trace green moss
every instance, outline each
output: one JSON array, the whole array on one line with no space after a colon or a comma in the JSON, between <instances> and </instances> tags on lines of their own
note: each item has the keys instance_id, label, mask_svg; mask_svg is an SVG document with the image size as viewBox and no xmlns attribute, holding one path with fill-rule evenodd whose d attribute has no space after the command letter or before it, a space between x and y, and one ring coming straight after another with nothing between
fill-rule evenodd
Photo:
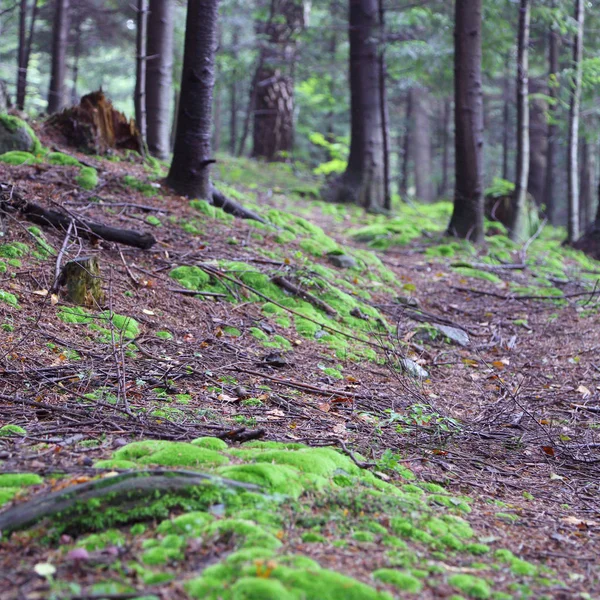
<instances>
[{"instance_id":1,"label":"green moss","mask_svg":"<svg viewBox=\"0 0 600 600\"><path fill-rule=\"evenodd\" d=\"M326 538L322 535L316 532L310 531L302 534L301 538L304 543L322 543L326 542Z\"/></svg>"},{"instance_id":2,"label":"green moss","mask_svg":"<svg viewBox=\"0 0 600 600\"><path fill-rule=\"evenodd\" d=\"M228 446L224 441L218 438L214 437L200 437L192 440L191 444L201 447L206 448L217 451L222 451L227 450Z\"/></svg>"},{"instance_id":3,"label":"green moss","mask_svg":"<svg viewBox=\"0 0 600 600\"><path fill-rule=\"evenodd\" d=\"M20 242L11 242L13 243L4 244L0 245L0 257L10 259L17 259L22 257L26 255L30 252L30 248L27 244Z\"/></svg>"},{"instance_id":4,"label":"green moss","mask_svg":"<svg viewBox=\"0 0 600 600\"><path fill-rule=\"evenodd\" d=\"M41 162L37 157L32 154L28 152L20 151L10 151L0 155L0 162L2 162L14 166L18 166L26 164L37 164Z\"/></svg>"},{"instance_id":5,"label":"green moss","mask_svg":"<svg viewBox=\"0 0 600 600\"><path fill-rule=\"evenodd\" d=\"M485 271L464 266L458 267L453 267L453 271L464 276L474 278L481 279L496 284L502 284L502 279L496 275L492 273Z\"/></svg>"},{"instance_id":6,"label":"green moss","mask_svg":"<svg viewBox=\"0 0 600 600\"><path fill-rule=\"evenodd\" d=\"M207 512L193 511L179 516L173 519L162 521L157 528L157 532L161 534L176 534L183 535L187 537L195 537L199 536L205 531L209 524L215 520L214 516Z\"/></svg>"},{"instance_id":7,"label":"green moss","mask_svg":"<svg viewBox=\"0 0 600 600\"><path fill-rule=\"evenodd\" d=\"M234 216L230 214L225 212L222 208L217 207L211 204L205 200L193 200L189 202L191 207L195 209L211 218L216 219L227 222L231 222L234 220Z\"/></svg>"},{"instance_id":8,"label":"green moss","mask_svg":"<svg viewBox=\"0 0 600 600\"><path fill-rule=\"evenodd\" d=\"M251 327L249 331L253 337L260 341L268 341L268 336L260 329L256 327Z\"/></svg>"},{"instance_id":9,"label":"green moss","mask_svg":"<svg viewBox=\"0 0 600 600\"><path fill-rule=\"evenodd\" d=\"M20 308L17 297L16 295L6 291L0 289L0 303L4 303L17 309Z\"/></svg>"},{"instance_id":10,"label":"green moss","mask_svg":"<svg viewBox=\"0 0 600 600\"><path fill-rule=\"evenodd\" d=\"M485 580L468 574L456 574L448 578L448 583L470 598L486 599L491 597L491 589Z\"/></svg>"},{"instance_id":11,"label":"green moss","mask_svg":"<svg viewBox=\"0 0 600 600\"><path fill-rule=\"evenodd\" d=\"M0 475L0 487L5 488L14 488L37 485L43 483L42 477L33 473L5 473ZM4 427L10 427L9 425Z\"/></svg>"},{"instance_id":12,"label":"green moss","mask_svg":"<svg viewBox=\"0 0 600 600\"><path fill-rule=\"evenodd\" d=\"M353 539L359 542L374 542L376 538L375 534L369 531L357 531L352 534Z\"/></svg>"},{"instance_id":13,"label":"green moss","mask_svg":"<svg viewBox=\"0 0 600 600\"><path fill-rule=\"evenodd\" d=\"M538 572L538 568L530 562L520 559L516 558L510 564L511 571L516 575L523 576L535 576Z\"/></svg>"},{"instance_id":14,"label":"green moss","mask_svg":"<svg viewBox=\"0 0 600 600\"><path fill-rule=\"evenodd\" d=\"M117 459L131 460L143 465L150 464L168 466L175 466L196 467L202 465L220 465L228 462L227 458L214 450L203 448L193 444L182 442L143 441L141 442L134 442L116 451L113 456Z\"/></svg>"},{"instance_id":15,"label":"green moss","mask_svg":"<svg viewBox=\"0 0 600 600\"><path fill-rule=\"evenodd\" d=\"M81 166L81 163L75 158L66 154L59 152L50 152L45 157L46 161L53 165L70 166Z\"/></svg>"},{"instance_id":16,"label":"green moss","mask_svg":"<svg viewBox=\"0 0 600 600\"><path fill-rule=\"evenodd\" d=\"M405 592L415 594L421 592L423 585L418 579L408 572L399 571L392 569L380 569L372 573L373 578L384 583L392 585L398 589Z\"/></svg>"},{"instance_id":17,"label":"green moss","mask_svg":"<svg viewBox=\"0 0 600 600\"><path fill-rule=\"evenodd\" d=\"M111 469L128 470L133 469L137 466L135 462L122 459L108 459L106 460L100 460L93 464L94 468L101 469Z\"/></svg>"},{"instance_id":18,"label":"green moss","mask_svg":"<svg viewBox=\"0 0 600 600\"><path fill-rule=\"evenodd\" d=\"M145 220L147 223L155 227L162 227L162 222L156 216L152 215L148 215Z\"/></svg>"},{"instance_id":19,"label":"green moss","mask_svg":"<svg viewBox=\"0 0 600 600\"><path fill-rule=\"evenodd\" d=\"M77 542L77 546L82 547L89 551L101 550L109 546L114 546L123 547L125 544L125 536L119 531L115 529L111 529L104 532L96 534L92 534L84 537Z\"/></svg>"},{"instance_id":20,"label":"green moss","mask_svg":"<svg viewBox=\"0 0 600 600\"><path fill-rule=\"evenodd\" d=\"M236 548L264 548L274 550L282 546L282 542L274 535L265 530L262 526L258 525L254 522L241 519L232 518L215 521L208 525L205 532L207 536L236 536Z\"/></svg>"},{"instance_id":21,"label":"green moss","mask_svg":"<svg viewBox=\"0 0 600 600\"><path fill-rule=\"evenodd\" d=\"M123 178L123 183L127 186L140 192L147 197L152 197L158 195L158 191L153 185L149 183L145 183L130 175L125 175Z\"/></svg>"},{"instance_id":22,"label":"green moss","mask_svg":"<svg viewBox=\"0 0 600 600\"><path fill-rule=\"evenodd\" d=\"M222 329L223 333L224 333L233 337L239 337L242 335L240 330L237 328L230 326L224 326Z\"/></svg>"},{"instance_id":23,"label":"green moss","mask_svg":"<svg viewBox=\"0 0 600 600\"><path fill-rule=\"evenodd\" d=\"M470 553L476 555L482 555L487 553L491 550L488 545L479 543L473 543L466 546L466 550Z\"/></svg>"},{"instance_id":24,"label":"green moss","mask_svg":"<svg viewBox=\"0 0 600 600\"><path fill-rule=\"evenodd\" d=\"M193 290L202 290L210 283L210 276L205 271L198 267L194 266L180 266L170 272L169 276L179 282L185 288Z\"/></svg>"},{"instance_id":25,"label":"green moss","mask_svg":"<svg viewBox=\"0 0 600 600\"><path fill-rule=\"evenodd\" d=\"M220 468L218 473L224 477L258 485L265 489L275 493L287 495L293 498L298 498L310 482L301 478L298 470L285 465L261 464L239 465Z\"/></svg>"},{"instance_id":26,"label":"green moss","mask_svg":"<svg viewBox=\"0 0 600 600\"><path fill-rule=\"evenodd\" d=\"M134 318L113 313L111 318L111 313L107 311L100 314L104 319L111 319L113 325L125 338L134 339L140 335L140 327L138 322Z\"/></svg>"},{"instance_id":27,"label":"green moss","mask_svg":"<svg viewBox=\"0 0 600 600\"><path fill-rule=\"evenodd\" d=\"M165 340L169 340L173 339L173 335L170 332L166 331L158 331L154 334L159 338Z\"/></svg>"},{"instance_id":28,"label":"green moss","mask_svg":"<svg viewBox=\"0 0 600 600\"><path fill-rule=\"evenodd\" d=\"M338 369L332 368L325 368L324 370L323 368L323 373L335 379L343 379L343 375L342 374Z\"/></svg>"},{"instance_id":29,"label":"green moss","mask_svg":"<svg viewBox=\"0 0 600 600\"><path fill-rule=\"evenodd\" d=\"M98 184L98 174L96 169L92 167L85 167L85 166L81 168L80 173L75 179L76 183L81 187L86 190L93 190Z\"/></svg>"},{"instance_id":30,"label":"green moss","mask_svg":"<svg viewBox=\"0 0 600 600\"><path fill-rule=\"evenodd\" d=\"M46 258L48 256L57 254L56 250L48 243L43 233L39 227L35 226L32 226L28 228L29 233L36 239L38 250L42 258Z\"/></svg>"}]
</instances>

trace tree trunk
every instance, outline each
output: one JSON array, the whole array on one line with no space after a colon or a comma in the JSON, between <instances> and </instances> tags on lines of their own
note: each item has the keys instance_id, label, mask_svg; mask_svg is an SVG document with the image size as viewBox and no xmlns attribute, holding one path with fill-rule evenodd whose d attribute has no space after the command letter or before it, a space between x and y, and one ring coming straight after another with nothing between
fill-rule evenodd
<instances>
[{"instance_id":1,"label":"tree trunk","mask_svg":"<svg viewBox=\"0 0 600 600\"><path fill-rule=\"evenodd\" d=\"M381 120L381 109L377 38L379 21L377 0L350 0L349 7L351 121L351 134L350 153L346 170L326 195L329 199L339 202L351 202L373 211L382 210L385 206L385 186L383 130Z\"/></svg>"},{"instance_id":2,"label":"tree trunk","mask_svg":"<svg viewBox=\"0 0 600 600\"><path fill-rule=\"evenodd\" d=\"M577 31L573 46L573 57L574 75L570 97L568 151L568 242L575 242L579 236L579 200L578 157L578 145L581 89L582 85L582 66L584 19L584 0L576 0L575 20L577 24Z\"/></svg>"},{"instance_id":3,"label":"tree trunk","mask_svg":"<svg viewBox=\"0 0 600 600\"><path fill-rule=\"evenodd\" d=\"M454 209L448 230L449 235L470 239L477 243L483 242L484 238L483 150L483 102L481 68L482 52L481 28L482 24L482 0L456 0L455 11L455 54L454 58L455 78L455 188Z\"/></svg>"},{"instance_id":4,"label":"tree trunk","mask_svg":"<svg viewBox=\"0 0 600 600\"><path fill-rule=\"evenodd\" d=\"M70 14L70 0L56 0L55 15L53 29L52 58L50 87L49 88L47 113L51 114L60 111L64 107L65 97L64 85L66 70L66 60Z\"/></svg>"},{"instance_id":5,"label":"tree trunk","mask_svg":"<svg viewBox=\"0 0 600 600\"><path fill-rule=\"evenodd\" d=\"M147 28L146 95L146 113L147 143L150 154L163 160L168 158L170 151L170 138L173 58L174 22L174 13L173 0L150 0Z\"/></svg>"},{"instance_id":6,"label":"tree trunk","mask_svg":"<svg viewBox=\"0 0 600 600\"><path fill-rule=\"evenodd\" d=\"M549 95L552 100L549 105L548 114L549 119L548 132L548 143L546 160L547 164L544 191L544 201L546 205L546 209L551 225L557 225L557 209L555 205L554 192L554 167L557 144L558 127L555 121L558 102L559 91L557 77L559 69L559 46L560 38L558 33L552 27L549 32L549 51L548 55L549 65Z\"/></svg>"},{"instance_id":7,"label":"tree trunk","mask_svg":"<svg viewBox=\"0 0 600 600\"><path fill-rule=\"evenodd\" d=\"M510 232L510 238L515 241L524 241L527 234L527 184L529 176L530 143L529 134L529 54L530 20L531 9L530 0L520 0L517 63L517 126L516 177L514 194L512 200L511 215L509 228Z\"/></svg>"},{"instance_id":8,"label":"tree trunk","mask_svg":"<svg viewBox=\"0 0 600 600\"><path fill-rule=\"evenodd\" d=\"M434 197L432 181L432 151L431 142L432 138L429 93L423 88L414 87L411 91L412 97L412 105L414 126L411 134L412 148L411 154L414 160L414 170L416 194L417 199L425 203L433 202Z\"/></svg>"},{"instance_id":9,"label":"tree trunk","mask_svg":"<svg viewBox=\"0 0 600 600\"><path fill-rule=\"evenodd\" d=\"M544 202L544 192L548 151L548 125L547 118L548 104L546 100L537 97L530 100L530 124L529 128L530 148L529 173L527 188L529 193L540 207ZM548 91L545 80L531 79L529 85L529 92L536 95L540 94L547 95Z\"/></svg>"},{"instance_id":10,"label":"tree trunk","mask_svg":"<svg viewBox=\"0 0 600 600\"><path fill-rule=\"evenodd\" d=\"M580 195L581 201L581 212L580 227L584 232L593 219L593 209L595 192L594 187L594 174L596 169L595 158L592 145L586 136L582 138L581 158L581 191Z\"/></svg>"},{"instance_id":11,"label":"tree trunk","mask_svg":"<svg viewBox=\"0 0 600 600\"><path fill-rule=\"evenodd\" d=\"M219 79L217 75L216 80L217 82L215 86L214 95L215 100L214 105L213 128L213 138L212 145L214 154L219 151L221 143L222 115L222 111L221 107L222 103L222 92L221 87L218 82Z\"/></svg>"},{"instance_id":12,"label":"tree trunk","mask_svg":"<svg viewBox=\"0 0 600 600\"><path fill-rule=\"evenodd\" d=\"M449 140L450 136L451 114L451 98L447 98L443 100L442 133L442 154L441 179L437 194L439 198L443 198L447 195L448 185L449 161L450 145Z\"/></svg>"},{"instance_id":13,"label":"tree trunk","mask_svg":"<svg viewBox=\"0 0 600 600\"><path fill-rule=\"evenodd\" d=\"M140 132L142 138L145 142L147 133L146 122L146 56L148 5L148 0L137 0L137 22L136 45L136 82L134 103L135 105L135 118L137 127Z\"/></svg>"},{"instance_id":14,"label":"tree trunk","mask_svg":"<svg viewBox=\"0 0 600 600\"><path fill-rule=\"evenodd\" d=\"M286 160L293 148L294 112L294 92L293 77L289 74L295 55L295 38L304 26L304 9L303 2L299 0L271 0L271 12L268 21L258 23L257 32L265 41L261 49L261 59L255 82L255 93L253 139L252 157L267 159L267 161Z\"/></svg>"},{"instance_id":15,"label":"tree trunk","mask_svg":"<svg viewBox=\"0 0 600 600\"><path fill-rule=\"evenodd\" d=\"M230 125L229 148L230 154L235 156L237 139L237 118L238 106L237 102L238 84L238 73L236 68L233 73L230 85ZM234 28L232 34L232 56L235 64L238 57L239 31L238 28Z\"/></svg>"},{"instance_id":16,"label":"tree trunk","mask_svg":"<svg viewBox=\"0 0 600 600\"><path fill-rule=\"evenodd\" d=\"M379 88L380 104L383 147L384 171L384 190L385 195L384 206L385 210L391 210L390 171L389 139L387 98L386 95L386 73L385 50L385 12L383 0L378 0L379 22L380 30L379 65Z\"/></svg>"},{"instance_id":17,"label":"tree trunk","mask_svg":"<svg viewBox=\"0 0 600 600\"><path fill-rule=\"evenodd\" d=\"M71 105L74 106L79 102L77 87L79 71L79 62L81 50L81 38L82 34L81 23L79 19L76 25L75 41L73 53L72 85L71 94Z\"/></svg>"},{"instance_id":18,"label":"tree trunk","mask_svg":"<svg viewBox=\"0 0 600 600\"><path fill-rule=\"evenodd\" d=\"M508 73L504 76L503 97L502 126L502 179L509 181L510 176L509 171L510 122L510 79Z\"/></svg>"},{"instance_id":19,"label":"tree trunk","mask_svg":"<svg viewBox=\"0 0 600 600\"><path fill-rule=\"evenodd\" d=\"M166 182L179 194L206 199L210 199L210 173L209 166L213 162L211 150L212 114L212 99L215 75L215 60L218 14L218 0L189 0L187 14L184 56L176 135L173 159Z\"/></svg>"},{"instance_id":20,"label":"tree trunk","mask_svg":"<svg viewBox=\"0 0 600 600\"><path fill-rule=\"evenodd\" d=\"M21 0L20 4L19 19L19 35L18 58L17 84L16 99L16 105L19 110L24 110L24 106L26 90L27 64L25 64L26 48L26 27L28 8L28 0Z\"/></svg>"},{"instance_id":21,"label":"tree trunk","mask_svg":"<svg viewBox=\"0 0 600 600\"><path fill-rule=\"evenodd\" d=\"M410 144L412 125L412 95L410 89L406 95L404 132L402 145L401 178L399 184L399 192L402 197L406 197L408 193L410 153Z\"/></svg>"}]
</instances>

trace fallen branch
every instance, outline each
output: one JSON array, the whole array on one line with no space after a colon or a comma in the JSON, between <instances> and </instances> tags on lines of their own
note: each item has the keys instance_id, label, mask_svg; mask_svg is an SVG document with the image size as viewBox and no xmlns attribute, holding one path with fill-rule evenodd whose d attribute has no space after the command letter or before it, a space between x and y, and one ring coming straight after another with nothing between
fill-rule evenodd
<instances>
[{"instance_id":1,"label":"fallen branch","mask_svg":"<svg viewBox=\"0 0 600 600\"><path fill-rule=\"evenodd\" d=\"M154 496L157 491L168 492L209 482L235 489L241 489L260 492L260 486L222 478L216 476L184 470L145 470L143 471L128 471L115 476L86 482L52 493L43 493L24 503L0 513L0 531L3 533L20 529L38 522L42 519L72 508L75 504L112 494L127 494L131 492Z\"/></svg>"},{"instance_id":2,"label":"fallen branch","mask_svg":"<svg viewBox=\"0 0 600 600\"><path fill-rule=\"evenodd\" d=\"M93 239L97 238L143 249L150 249L157 241L151 233L141 233L131 230L121 229L83 220L79 220L78 234L88 239ZM73 219L57 211L45 209L33 203L25 202L24 204L15 206L26 219L43 226L52 226L59 229L67 230Z\"/></svg>"},{"instance_id":3,"label":"fallen branch","mask_svg":"<svg viewBox=\"0 0 600 600\"><path fill-rule=\"evenodd\" d=\"M213 187L211 196L212 204L224 210L225 212L244 219L253 220L257 221L266 225L270 225L270 223L262 217L233 200L227 197L220 191Z\"/></svg>"},{"instance_id":4,"label":"fallen branch","mask_svg":"<svg viewBox=\"0 0 600 600\"><path fill-rule=\"evenodd\" d=\"M337 311L325 302L300 288L282 276L272 277L271 281L283 289L306 300L322 310L331 316L335 317L338 315Z\"/></svg>"}]
</instances>

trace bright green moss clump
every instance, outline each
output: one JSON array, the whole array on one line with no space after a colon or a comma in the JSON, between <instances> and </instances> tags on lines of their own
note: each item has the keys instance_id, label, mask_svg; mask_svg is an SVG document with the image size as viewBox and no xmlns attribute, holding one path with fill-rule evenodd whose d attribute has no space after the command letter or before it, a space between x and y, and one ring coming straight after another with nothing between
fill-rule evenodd
<instances>
[{"instance_id":1,"label":"bright green moss clump","mask_svg":"<svg viewBox=\"0 0 600 600\"><path fill-rule=\"evenodd\" d=\"M33 130L29 124L15 116L4 114L0 114L0 122L8 131L14 132L20 128L24 129L32 141L32 144L29 150L32 154L37 156L43 152L44 148Z\"/></svg>"},{"instance_id":2,"label":"bright green moss clump","mask_svg":"<svg viewBox=\"0 0 600 600\"><path fill-rule=\"evenodd\" d=\"M69 166L81 166L79 161L75 158L66 154L59 152L50 152L46 157L47 162L54 165Z\"/></svg>"},{"instance_id":3,"label":"bright green moss clump","mask_svg":"<svg viewBox=\"0 0 600 600\"><path fill-rule=\"evenodd\" d=\"M2 162L14 166L18 166L26 164L36 164L41 162L36 156L31 153L22 151L11 151L0 155L0 162Z\"/></svg>"},{"instance_id":4,"label":"bright green moss clump","mask_svg":"<svg viewBox=\"0 0 600 600\"><path fill-rule=\"evenodd\" d=\"M407 572L399 571L391 569L379 569L372 574L375 579L392 585L402 591L415 594L420 592L424 585L414 576Z\"/></svg>"},{"instance_id":5,"label":"bright green moss clump","mask_svg":"<svg viewBox=\"0 0 600 600\"><path fill-rule=\"evenodd\" d=\"M37 485L41 484L43 481L42 477L33 473L7 473L5 474L0 474L0 487L21 487Z\"/></svg>"},{"instance_id":6,"label":"bright green moss clump","mask_svg":"<svg viewBox=\"0 0 600 600\"><path fill-rule=\"evenodd\" d=\"M4 303L14 308L19 308L17 296L13 294L0 289L0 303Z\"/></svg>"},{"instance_id":7,"label":"bright green moss clump","mask_svg":"<svg viewBox=\"0 0 600 600\"><path fill-rule=\"evenodd\" d=\"M480 578L466 574L456 574L448 578L448 583L470 598L483 599L491 598L491 591L490 587L486 581Z\"/></svg>"},{"instance_id":8,"label":"bright green moss clump","mask_svg":"<svg viewBox=\"0 0 600 600\"><path fill-rule=\"evenodd\" d=\"M0 257L4 258L13 259L17 259L22 257L29 253L30 249L28 245L24 243L20 242L11 242L13 243L4 244L0 245Z\"/></svg>"},{"instance_id":9,"label":"bright green moss clump","mask_svg":"<svg viewBox=\"0 0 600 600\"><path fill-rule=\"evenodd\" d=\"M227 458L216 451L189 443L181 442L144 441L142 442L134 442L116 451L113 456L118 459L132 460L142 465L153 464L167 466L196 467L203 465L219 465L229 462Z\"/></svg>"},{"instance_id":10,"label":"bright green moss clump","mask_svg":"<svg viewBox=\"0 0 600 600\"><path fill-rule=\"evenodd\" d=\"M89 167L82 167L79 175L75 179L76 183L84 189L87 190L93 190L98 184L98 175L96 169Z\"/></svg>"}]
</instances>

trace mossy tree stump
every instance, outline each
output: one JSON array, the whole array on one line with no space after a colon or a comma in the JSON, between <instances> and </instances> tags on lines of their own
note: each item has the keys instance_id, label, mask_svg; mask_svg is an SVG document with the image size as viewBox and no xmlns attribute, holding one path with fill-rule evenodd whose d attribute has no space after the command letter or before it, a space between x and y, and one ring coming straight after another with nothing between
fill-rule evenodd
<instances>
[{"instance_id":1,"label":"mossy tree stump","mask_svg":"<svg viewBox=\"0 0 600 600\"><path fill-rule=\"evenodd\" d=\"M90 307L97 307L102 305L104 300L104 293L102 289L99 264L96 257L81 257L66 263L62 270L59 283L67 288L67 298L74 304Z\"/></svg>"}]
</instances>

